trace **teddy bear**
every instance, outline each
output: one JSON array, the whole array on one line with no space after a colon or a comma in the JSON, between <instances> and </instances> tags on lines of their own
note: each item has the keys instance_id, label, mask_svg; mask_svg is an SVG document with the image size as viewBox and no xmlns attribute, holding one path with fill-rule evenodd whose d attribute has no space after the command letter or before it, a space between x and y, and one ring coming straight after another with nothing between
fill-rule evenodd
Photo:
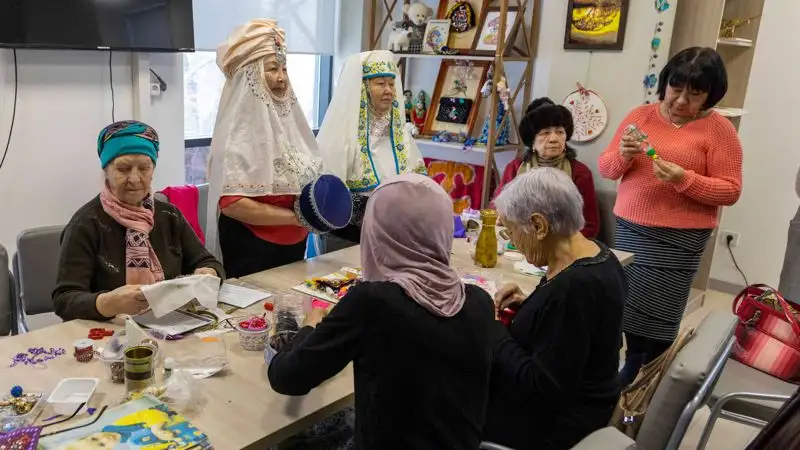
<instances>
[{"instance_id":1,"label":"teddy bear","mask_svg":"<svg viewBox=\"0 0 800 450\"><path fill-rule=\"evenodd\" d=\"M409 53L421 53L422 49L426 24L432 13L431 9L423 3L418 2L404 5L403 11L408 17L407 25L411 31Z\"/></svg>"},{"instance_id":2,"label":"teddy bear","mask_svg":"<svg viewBox=\"0 0 800 450\"><path fill-rule=\"evenodd\" d=\"M409 50L410 42L410 36L412 32L411 28L406 26L403 22L395 22L392 28L392 31L389 37L388 50L395 52L406 52Z\"/></svg>"}]
</instances>

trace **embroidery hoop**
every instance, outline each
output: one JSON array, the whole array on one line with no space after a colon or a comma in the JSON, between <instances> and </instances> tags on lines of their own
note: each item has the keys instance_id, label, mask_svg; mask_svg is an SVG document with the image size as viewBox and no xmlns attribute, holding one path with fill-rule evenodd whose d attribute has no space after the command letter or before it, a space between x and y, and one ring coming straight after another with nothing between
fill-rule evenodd
<instances>
[{"instance_id":1,"label":"embroidery hoop","mask_svg":"<svg viewBox=\"0 0 800 450\"><path fill-rule=\"evenodd\" d=\"M608 124L608 111L604 100L596 92L585 88L582 84L577 83L578 89L567 95L562 102L562 106L566 107L571 112L574 122L574 131L571 140L580 143L590 142L598 138L606 128Z\"/></svg>"}]
</instances>

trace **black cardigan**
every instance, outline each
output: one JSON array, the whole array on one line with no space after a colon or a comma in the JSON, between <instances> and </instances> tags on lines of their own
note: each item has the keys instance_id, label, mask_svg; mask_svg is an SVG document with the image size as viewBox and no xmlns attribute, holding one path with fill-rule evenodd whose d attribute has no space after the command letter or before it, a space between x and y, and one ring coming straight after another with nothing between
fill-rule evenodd
<instances>
[{"instance_id":1,"label":"black cardigan","mask_svg":"<svg viewBox=\"0 0 800 450\"><path fill-rule=\"evenodd\" d=\"M486 292L474 286L466 286L466 302L461 311L452 318L436 317L408 297L399 285L387 282L371 283L365 282L353 288L315 329L308 327L301 329L293 344L293 349L277 354L267 370L273 390L288 395L302 395L342 370L350 361L354 361L356 422L355 445L357 449L474 449L478 447L487 404L492 352L488 333L494 317L492 300Z\"/></svg>"},{"instance_id":2,"label":"black cardigan","mask_svg":"<svg viewBox=\"0 0 800 450\"><path fill-rule=\"evenodd\" d=\"M591 432L607 425L621 389L618 373L623 307L627 289L623 270L617 258L599 242L602 251L595 257L580 259L550 280L544 279L518 310L509 329L495 322L492 332L495 340L490 402L483 439L521 450L526 449L569 449Z\"/></svg>"},{"instance_id":3,"label":"black cardigan","mask_svg":"<svg viewBox=\"0 0 800 450\"><path fill-rule=\"evenodd\" d=\"M54 311L65 321L75 319L108 320L97 311L96 298L101 293L111 291L126 284L125 242L126 228L118 223L105 212L98 195L75 213L63 232L61 246L57 284L53 293ZM225 275L222 265L207 251L180 211L172 204L155 200L154 227L148 236L164 272L165 280L191 274L198 268L206 267L214 269L223 280Z\"/></svg>"}]
</instances>

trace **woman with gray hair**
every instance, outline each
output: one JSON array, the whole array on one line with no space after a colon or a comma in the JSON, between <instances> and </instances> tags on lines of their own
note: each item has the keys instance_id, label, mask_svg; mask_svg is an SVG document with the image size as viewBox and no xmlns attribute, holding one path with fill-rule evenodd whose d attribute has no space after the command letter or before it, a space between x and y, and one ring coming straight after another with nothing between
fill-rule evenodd
<instances>
[{"instance_id":1,"label":"woman with gray hair","mask_svg":"<svg viewBox=\"0 0 800 450\"><path fill-rule=\"evenodd\" d=\"M498 312L516 312L508 328L495 321L492 331L494 354L489 405L483 439L520 450L530 448L568 449L595 430L607 426L621 389L618 373L623 308L626 291L624 273L618 260L606 246L583 236L580 231L584 226L582 197L572 180L562 171L551 168L539 168L520 175L504 188L494 202L514 244L533 265L546 267L546 274L530 296L526 297L519 286L512 284L502 288L494 299Z\"/></svg>"}]
</instances>

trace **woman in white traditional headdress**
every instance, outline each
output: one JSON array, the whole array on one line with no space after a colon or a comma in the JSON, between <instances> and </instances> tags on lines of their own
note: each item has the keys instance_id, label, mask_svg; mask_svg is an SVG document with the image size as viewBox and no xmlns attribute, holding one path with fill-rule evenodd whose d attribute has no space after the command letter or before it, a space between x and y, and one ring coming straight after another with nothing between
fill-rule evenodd
<instances>
[{"instance_id":1,"label":"woman in white traditional headdress","mask_svg":"<svg viewBox=\"0 0 800 450\"><path fill-rule=\"evenodd\" d=\"M370 193L385 180L395 175L412 172L425 173L424 161L418 148L406 125L402 83L394 55L391 51L379 50L353 55L346 61L317 138L327 169L345 182L353 194L353 220L350 226L331 234L354 243L360 242L360 222Z\"/></svg>"},{"instance_id":2,"label":"woman in white traditional headdress","mask_svg":"<svg viewBox=\"0 0 800 450\"><path fill-rule=\"evenodd\" d=\"M286 48L285 33L273 20L255 19L237 28L217 50L217 63L226 77L215 126L209 163L210 179L208 234L207 241L214 253L221 256L227 273L232 277L239 277L304 259L308 230L300 225L293 209L294 200L304 187L321 172L322 159L312 132L297 101L286 71Z\"/></svg>"}]
</instances>

